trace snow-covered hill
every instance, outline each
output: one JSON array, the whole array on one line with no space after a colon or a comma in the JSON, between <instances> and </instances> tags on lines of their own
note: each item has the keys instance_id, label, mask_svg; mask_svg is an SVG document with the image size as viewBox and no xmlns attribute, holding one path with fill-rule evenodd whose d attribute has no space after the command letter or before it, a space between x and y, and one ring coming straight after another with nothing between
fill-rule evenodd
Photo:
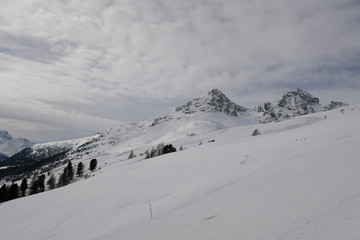
<instances>
[{"instance_id":1,"label":"snow-covered hill","mask_svg":"<svg viewBox=\"0 0 360 240\"><path fill-rule=\"evenodd\" d=\"M0 153L1 153L9 157L13 155L23 149L32 145L34 144L30 142L30 141L24 138L13 138L7 131L1 130L0 131Z\"/></svg>"},{"instance_id":2,"label":"snow-covered hill","mask_svg":"<svg viewBox=\"0 0 360 240\"><path fill-rule=\"evenodd\" d=\"M174 146L187 145L186 150L145 160L143 155L127 161L123 156L111 151L98 157L100 168L90 179L76 182L65 187L4 203L0 205L0 230L2 239L51 240L139 239L160 240L195 239L199 240L224 239L230 240L234 239L288 239L347 240L360 238L360 173L359 149L360 139L360 104L348 107L343 107L344 111L335 110L296 117L285 121L235 127L190 137L184 136L174 141ZM250 136L255 127L261 134L257 136ZM199 141L203 141L202 145L194 144ZM150 217L150 203L153 217Z\"/></svg>"},{"instance_id":3,"label":"snow-covered hill","mask_svg":"<svg viewBox=\"0 0 360 240\"><path fill-rule=\"evenodd\" d=\"M82 159L86 154L89 157L95 157L102 154L115 153L120 154L126 152L135 151L139 154L152 147L160 143L171 143L180 139L193 139L194 136L234 127L274 121L285 120L290 117L325 111L327 108L319 104L319 99L300 89L296 89L285 94L280 100L273 103L266 103L256 108L251 109L240 106L233 102L228 98L218 89L212 89L209 93L196 98L183 105L178 107L173 111L162 117L146 120L124 125L116 129L110 129L95 140L79 147L72 148L68 153L68 158L73 159ZM347 105L340 102L332 102L330 109L336 109Z\"/></svg>"},{"instance_id":4,"label":"snow-covered hill","mask_svg":"<svg viewBox=\"0 0 360 240\"><path fill-rule=\"evenodd\" d=\"M160 143L171 143L180 139L193 139L194 136L219 130L239 126L251 125L253 124L284 120L290 117L323 111L329 109L345 106L345 104L338 102L332 102L329 106L325 107L319 104L319 99L300 89L296 89L287 93L278 101L271 103L265 103L255 108L246 108L233 102L218 89L213 89L207 93L190 101L164 116L123 125L118 128L111 129L97 136L78 140L66 141L59 143L48 143L35 145L26 149L4 162L1 166L17 164L22 164L34 160L39 160L52 156L61 152L68 151L65 157L74 160L80 160L84 158L90 158L112 153L124 154L134 150L138 155Z\"/></svg>"}]
</instances>

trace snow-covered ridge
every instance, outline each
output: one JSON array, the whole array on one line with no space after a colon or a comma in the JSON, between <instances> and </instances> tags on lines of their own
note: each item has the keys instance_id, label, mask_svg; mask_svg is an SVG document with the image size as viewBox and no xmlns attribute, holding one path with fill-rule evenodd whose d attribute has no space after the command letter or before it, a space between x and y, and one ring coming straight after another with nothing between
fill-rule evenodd
<instances>
[{"instance_id":1,"label":"snow-covered ridge","mask_svg":"<svg viewBox=\"0 0 360 240\"><path fill-rule=\"evenodd\" d=\"M281 99L273 103L266 103L254 109L248 109L234 103L228 98L219 89L213 89L203 96L196 98L181 106L164 116L123 125L118 128L110 129L106 132L102 133L98 138L80 147L73 147L68 153L67 157L70 159L80 159L100 156L104 154L114 153L121 154L134 150L138 152L142 152L162 142L169 143L185 138L193 136L201 135L220 130L234 127L281 120L291 117L324 111L326 109L319 104L319 99L308 93L300 89L295 89L283 95ZM340 103L335 106L343 106Z\"/></svg>"},{"instance_id":2,"label":"snow-covered ridge","mask_svg":"<svg viewBox=\"0 0 360 240\"><path fill-rule=\"evenodd\" d=\"M347 106L345 103L332 101L329 105L322 106L318 98L307 92L298 88L295 89L284 94L281 99L274 102L266 102L254 108L247 108L239 105L231 101L220 90L216 89L211 90L209 93L200 97L196 98L181 106L176 108L174 111L185 114L192 114L202 112L206 113L209 112L220 112L232 117L251 117L262 123L285 119L296 116L325 111ZM166 121L170 119L169 117L158 118L158 121Z\"/></svg>"},{"instance_id":3,"label":"snow-covered ridge","mask_svg":"<svg viewBox=\"0 0 360 240\"><path fill-rule=\"evenodd\" d=\"M93 136L77 139L68 140L44 143L35 144L22 150L19 152L1 162L1 165L4 166L24 164L28 163L32 161L36 161L40 160L62 153L81 146L86 143L90 141L99 137L100 135L98 134Z\"/></svg>"},{"instance_id":4,"label":"snow-covered ridge","mask_svg":"<svg viewBox=\"0 0 360 240\"><path fill-rule=\"evenodd\" d=\"M331 110L343 107L350 106L347 104L342 102L332 101L331 100L330 104L329 104L323 108L326 110Z\"/></svg>"},{"instance_id":5,"label":"snow-covered ridge","mask_svg":"<svg viewBox=\"0 0 360 240\"><path fill-rule=\"evenodd\" d=\"M34 144L28 140L24 138L16 138L16 139L11 136L8 131L2 130L0 130L0 153L1 153L9 157L20 151L25 148L32 145Z\"/></svg>"},{"instance_id":6,"label":"snow-covered ridge","mask_svg":"<svg viewBox=\"0 0 360 240\"><path fill-rule=\"evenodd\" d=\"M246 108L236 104L228 99L222 92L217 89L213 89L206 95L200 96L202 97L195 98L187 103L175 109L176 112L181 112L185 114L189 114L197 112L222 112L228 115L237 117L239 113L244 114L247 110Z\"/></svg>"},{"instance_id":7,"label":"snow-covered ridge","mask_svg":"<svg viewBox=\"0 0 360 240\"><path fill-rule=\"evenodd\" d=\"M32 155L38 157L36 158L44 157L48 157L61 152L69 150L73 148L79 147L88 142L99 137L101 135L99 134L92 136L83 138L68 140L62 141L58 141L46 143L36 144L31 147L30 148L32 152Z\"/></svg>"},{"instance_id":8,"label":"snow-covered ridge","mask_svg":"<svg viewBox=\"0 0 360 240\"><path fill-rule=\"evenodd\" d=\"M62 152L67 151L66 157L70 159L81 159L85 157L95 157L101 155L115 152L119 154L129 151L138 149L143 151L162 142L170 143L184 137L200 135L219 130L234 127L281 120L300 115L302 115L327 110L319 104L319 99L300 89L296 89L284 94L280 100L272 103L265 103L253 109L243 107L233 102L218 89L214 89L202 96L194 99L183 105L178 107L173 111L164 116L123 125L118 128L113 128L95 137L90 137L79 140L57 142L51 143L37 144L23 152L20 157L39 160ZM342 106L341 103L335 103L331 108Z\"/></svg>"},{"instance_id":9,"label":"snow-covered ridge","mask_svg":"<svg viewBox=\"0 0 360 240\"><path fill-rule=\"evenodd\" d=\"M322 106L318 98L303 90L297 88L284 94L281 99L274 102L268 102L264 103L253 109L248 112L263 123L285 119L296 116L302 115L329 110L335 109L341 107L347 106L349 105L339 102L332 102L326 106Z\"/></svg>"}]
</instances>

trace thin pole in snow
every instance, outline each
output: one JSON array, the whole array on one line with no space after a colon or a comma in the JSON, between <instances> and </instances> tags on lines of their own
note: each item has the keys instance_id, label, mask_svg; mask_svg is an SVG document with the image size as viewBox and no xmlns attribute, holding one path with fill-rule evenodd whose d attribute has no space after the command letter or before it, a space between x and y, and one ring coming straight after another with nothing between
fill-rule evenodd
<instances>
[{"instance_id":1,"label":"thin pole in snow","mask_svg":"<svg viewBox=\"0 0 360 240\"><path fill-rule=\"evenodd\" d=\"M151 220L153 218L152 207L150 202L149 206L150 210L150 214Z\"/></svg>"}]
</instances>

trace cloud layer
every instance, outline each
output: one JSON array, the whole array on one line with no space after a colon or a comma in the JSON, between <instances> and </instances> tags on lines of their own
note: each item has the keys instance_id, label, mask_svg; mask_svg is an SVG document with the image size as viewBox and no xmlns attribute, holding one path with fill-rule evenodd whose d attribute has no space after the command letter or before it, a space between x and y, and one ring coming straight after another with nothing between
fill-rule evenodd
<instances>
[{"instance_id":1,"label":"cloud layer","mask_svg":"<svg viewBox=\"0 0 360 240\"><path fill-rule=\"evenodd\" d=\"M274 100L287 90L297 87L319 94L322 101L339 100L351 103L359 103L360 74L360 2L356 0L291 1L287 0L237 0L167 1L97 0L93 1L71 0L66 1L44 0L23 1L19 0L4 0L0 9L0 118L1 128L7 129L15 135L27 136L35 140L44 141L81 136L129 121L134 121L164 113L172 107L214 88L219 88L243 106L253 106L267 100Z\"/></svg>"}]
</instances>

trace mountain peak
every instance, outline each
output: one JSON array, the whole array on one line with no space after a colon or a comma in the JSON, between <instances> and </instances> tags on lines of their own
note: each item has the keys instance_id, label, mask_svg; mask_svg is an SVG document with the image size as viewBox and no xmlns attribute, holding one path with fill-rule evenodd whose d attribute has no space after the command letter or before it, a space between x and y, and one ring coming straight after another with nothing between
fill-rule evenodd
<instances>
[{"instance_id":1,"label":"mountain peak","mask_svg":"<svg viewBox=\"0 0 360 240\"><path fill-rule=\"evenodd\" d=\"M319 99L307 92L299 88L295 88L295 89L288 92L284 94L280 100L271 103L269 102L259 105L256 109L261 122L268 122L280 119L288 118L288 117L301 115L318 112L319 111L324 111L324 107L319 104Z\"/></svg>"},{"instance_id":2,"label":"mountain peak","mask_svg":"<svg viewBox=\"0 0 360 240\"><path fill-rule=\"evenodd\" d=\"M196 98L181 106L175 109L176 112L181 112L185 114L191 114L197 112L222 112L230 116L238 116L238 113L245 113L247 109L234 103L228 98L221 91L217 89L213 89L206 95Z\"/></svg>"},{"instance_id":3,"label":"mountain peak","mask_svg":"<svg viewBox=\"0 0 360 240\"><path fill-rule=\"evenodd\" d=\"M5 141L13 139L13 138L9 133L9 132L4 130L0 130L0 140L4 140Z\"/></svg>"},{"instance_id":4,"label":"mountain peak","mask_svg":"<svg viewBox=\"0 0 360 240\"><path fill-rule=\"evenodd\" d=\"M216 89L211 89L213 90L209 91L208 95L214 97L219 96L226 97L225 94L223 94L220 90L215 88Z\"/></svg>"},{"instance_id":5,"label":"mountain peak","mask_svg":"<svg viewBox=\"0 0 360 240\"><path fill-rule=\"evenodd\" d=\"M29 146L33 144L28 140L23 138L14 138L10 135L8 131L2 130L0 130L0 153L4 154L8 156L12 156L12 155Z\"/></svg>"},{"instance_id":6,"label":"mountain peak","mask_svg":"<svg viewBox=\"0 0 360 240\"><path fill-rule=\"evenodd\" d=\"M315 105L319 104L319 99L307 92L301 89L297 88L284 94L282 98L279 103L279 106L283 107L287 107L288 109L292 109L294 110L299 108L306 110L307 106L310 105Z\"/></svg>"},{"instance_id":7,"label":"mountain peak","mask_svg":"<svg viewBox=\"0 0 360 240\"><path fill-rule=\"evenodd\" d=\"M331 101L329 105L328 103L328 105L324 107L327 110L331 110L347 106L349 106L348 104L341 102L335 101Z\"/></svg>"}]
</instances>

